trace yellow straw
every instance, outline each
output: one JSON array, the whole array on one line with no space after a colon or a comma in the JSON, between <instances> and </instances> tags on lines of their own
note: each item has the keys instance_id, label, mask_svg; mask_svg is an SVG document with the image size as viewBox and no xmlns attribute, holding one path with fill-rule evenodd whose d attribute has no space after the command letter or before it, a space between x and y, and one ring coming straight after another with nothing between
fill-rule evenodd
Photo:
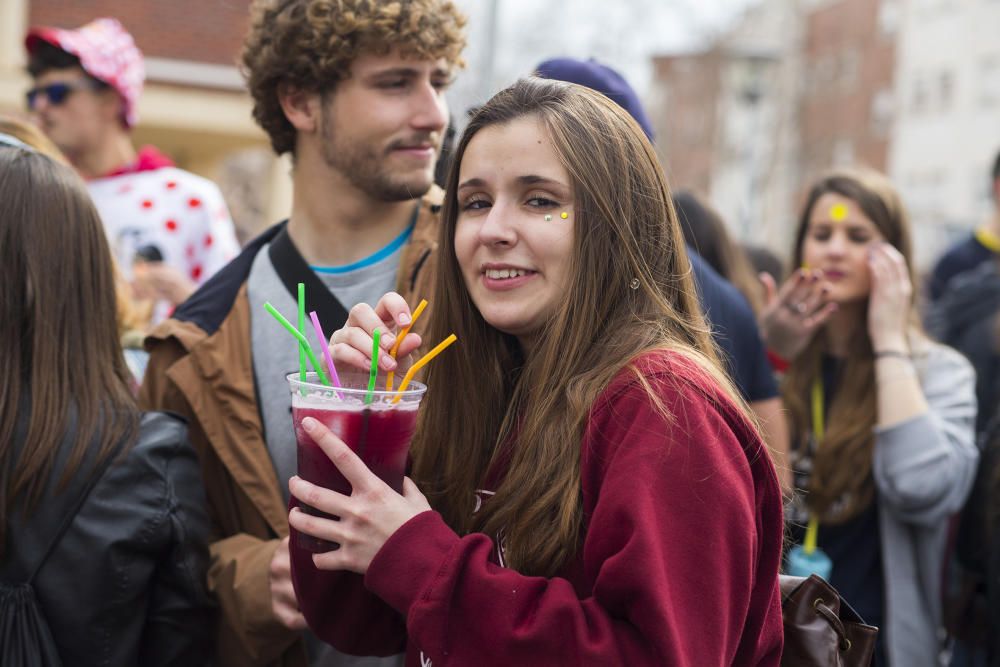
<instances>
[{"instance_id":1,"label":"yellow straw","mask_svg":"<svg viewBox=\"0 0 1000 667\"><path fill-rule=\"evenodd\" d=\"M397 403L402 399L402 394L415 375L418 371L446 348L457 340L456 334L451 334L444 340L415 363L408 371L402 381L399 389L392 401L392 405Z\"/></svg>"},{"instance_id":2,"label":"yellow straw","mask_svg":"<svg viewBox=\"0 0 1000 667\"><path fill-rule=\"evenodd\" d=\"M410 324L402 330L395 343L390 350L390 356L395 359L399 347L403 339L410 331L412 327L427 305L427 301L423 298L413 312ZM387 391L393 391L394 371L389 371L387 375Z\"/></svg>"}]
</instances>

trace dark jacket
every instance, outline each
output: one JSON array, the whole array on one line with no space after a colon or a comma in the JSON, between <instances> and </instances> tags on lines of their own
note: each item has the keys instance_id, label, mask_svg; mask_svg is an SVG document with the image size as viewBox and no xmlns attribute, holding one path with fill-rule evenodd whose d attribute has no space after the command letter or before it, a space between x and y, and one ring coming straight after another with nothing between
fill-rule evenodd
<instances>
[{"instance_id":1,"label":"dark jacket","mask_svg":"<svg viewBox=\"0 0 1000 667\"><path fill-rule=\"evenodd\" d=\"M221 667L300 667L308 664L302 634L288 629L272 614L268 567L282 537L288 535L287 510L265 439L257 399L250 335L250 312L246 282L255 257L268 243L273 251L284 228L282 223L263 233L174 313L173 317L158 326L145 341L151 355L139 399L144 407L177 412L189 420L190 437L199 455L212 523L211 563L208 576L209 588L220 604L215 643L215 660ZM436 247L442 191L434 186L422 199L417 223L400 259L396 290L409 301L431 293L433 252ZM320 282L314 289L308 281L319 281L299 255L283 258L278 270L287 273L297 264L299 273L288 278L307 283L307 310L317 310L325 332L341 328L346 317L334 322L335 313L308 300L329 293Z\"/></svg>"},{"instance_id":2,"label":"dark jacket","mask_svg":"<svg viewBox=\"0 0 1000 667\"><path fill-rule=\"evenodd\" d=\"M928 308L926 323L928 332L939 341L956 349L968 358L977 373L976 392L979 409L977 421L977 433L982 433L996 413L1000 397L1000 280L1000 261L985 261L972 268L951 278L941 294Z\"/></svg>"},{"instance_id":3,"label":"dark jacket","mask_svg":"<svg viewBox=\"0 0 1000 667\"><path fill-rule=\"evenodd\" d=\"M106 465L79 512L32 584L64 664L77 667L108 666L200 665L205 663L211 631L209 624L211 602L206 590L208 520L196 456L186 437L186 427L180 419L164 413L145 413L136 442ZM54 494L73 443L68 437L61 446L45 495L27 519L14 503L0 570L0 582L13 585L24 582L86 486L87 475L76 475L65 492Z\"/></svg>"}]
</instances>

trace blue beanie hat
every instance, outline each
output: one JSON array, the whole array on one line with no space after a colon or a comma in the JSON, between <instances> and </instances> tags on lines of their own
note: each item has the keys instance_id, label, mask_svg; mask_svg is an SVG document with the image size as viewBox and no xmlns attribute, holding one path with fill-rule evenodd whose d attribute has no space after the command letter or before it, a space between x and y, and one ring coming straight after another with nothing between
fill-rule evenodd
<instances>
[{"instance_id":1,"label":"blue beanie hat","mask_svg":"<svg viewBox=\"0 0 1000 667\"><path fill-rule=\"evenodd\" d=\"M655 139L651 124L634 90L620 74L611 68L591 59L585 61L571 58L557 58L542 62L536 69L538 76L549 79L559 80L584 86L605 95L629 113L641 127L651 142Z\"/></svg>"}]
</instances>

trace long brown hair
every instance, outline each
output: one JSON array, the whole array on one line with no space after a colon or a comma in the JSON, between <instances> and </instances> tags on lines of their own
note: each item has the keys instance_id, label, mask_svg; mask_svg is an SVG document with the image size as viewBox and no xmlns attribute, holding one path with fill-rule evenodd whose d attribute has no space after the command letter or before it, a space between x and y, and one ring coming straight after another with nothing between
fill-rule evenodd
<instances>
[{"instance_id":1,"label":"long brown hair","mask_svg":"<svg viewBox=\"0 0 1000 667\"><path fill-rule=\"evenodd\" d=\"M827 523L840 523L852 518L868 507L874 496L874 487L871 475L874 439L873 430L877 421L877 394L873 352L867 326L867 308L863 319L855 330L825 422L825 433L815 452L806 502ZM885 176L869 169L836 170L822 178L811 188L799 219L793 252L794 266L802 266L802 251L813 208L823 194L834 193L852 200L906 260L912 284L917 285L913 274L910 225L899 195ZM812 384L821 374L822 359L826 349L825 336L818 334L788 369L782 383L782 395L789 419L793 448L804 448L812 434L811 397ZM915 307L912 303L910 338L920 333ZM842 507L833 508L842 499L846 501Z\"/></svg>"},{"instance_id":2,"label":"long brown hair","mask_svg":"<svg viewBox=\"0 0 1000 667\"><path fill-rule=\"evenodd\" d=\"M3 259L0 263L0 355L0 545L2 551L9 510L17 498L27 514L35 507L49 480L60 444L69 434L75 441L57 488L63 490L77 473L86 458L97 466L111 455L119 442L130 440L135 431L138 413L128 385L129 373L119 344L115 313L116 303L115 281L109 247L99 217L81 180L70 169L37 152L15 148L0 149L0 200L3 204L0 237ZM14 439L23 433L23 445L15 463ZM94 456L88 456L89 447L96 447Z\"/></svg>"},{"instance_id":3,"label":"long brown hair","mask_svg":"<svg viewBox=\"0 0 1000 667\"><path fill-rule=\"evenodd\" d=\"M428 340L438 340L453 331L459 335L461 354L444 354L428 370L429 398L437 408L422 411L414 444L414 478L450 525L461 532L481 531L504 540L508 565L525 574L551 575L577 552L584 523L580 493L580 445L585 423L594 401L620 371L638 356L651 350L672 349L693 359L739 402L719 366L696 297L682 237L671 202L668 186L653 148L635 121L610 100L583 87L551 80L524 79L496 95L473 116L457 148L448 181L437 262L437 279ZM473 304L456 260L454 240L458 211L456 194L462 158L470 142L481 129L532 115L541 121L571 179L574 196L574 246L570 263L572 280L563 303L540 334L529 358L524 357L515 338L490 327ZM506 469L493 498L474 514L475 490L488 483L491 471Z\"/></svg>"}]
</instances>

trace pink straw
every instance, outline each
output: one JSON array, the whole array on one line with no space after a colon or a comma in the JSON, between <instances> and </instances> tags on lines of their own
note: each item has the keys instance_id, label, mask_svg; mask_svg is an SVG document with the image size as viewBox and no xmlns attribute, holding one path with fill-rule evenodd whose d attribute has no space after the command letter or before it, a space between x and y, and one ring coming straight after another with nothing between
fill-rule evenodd
<instances>
[{"instance_id":1,"label":"pink straw","mask_svg":"<svg viewBox=\"0 0 1000 667\"><path fill-rule=\"evenodd\" d=\"M317 337L318 337L323 354L330 374L330 378L334 386L338 388L342 388L342 386L329 350L329 343L322 330L316 311L310 311L310 317Z\"/></svg>"}]
</instances>

